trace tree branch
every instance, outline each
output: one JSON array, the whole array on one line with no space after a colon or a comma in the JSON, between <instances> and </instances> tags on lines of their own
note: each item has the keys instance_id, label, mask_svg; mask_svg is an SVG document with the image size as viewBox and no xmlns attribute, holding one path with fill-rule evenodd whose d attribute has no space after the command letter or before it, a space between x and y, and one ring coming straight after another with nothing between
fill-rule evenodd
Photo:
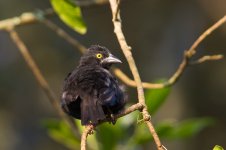
<instances>
[{"instance_id":1,"label":"tree branch","mask_svg":"<svg viewBox=\"0 0 226 150\"><path fill-rule=\"evenodd\" d=\"M114 68L113 70L115 75L124 83L129 86L133 87L137 87L136 84L136 82L128 77L128 76L119 69L118 68ZM142 84L143 88L152 89L157 89L165 87L165 85L160 83L161 84L155 83L142 82Z\"/></svg>"},{"instance_id":2,"label":"tree branch","mask_svg":"<svg viewBox=\"0 0 226 150\"><path fill-rule=\"evenodd\" d=\"M86 143L88 135L93 133L94 126L92 125L87 125L89 126L85 126L85 128L82 134L81 139L81 150L86 150Z\"/></svg>"},{"instance_id":3,"label":"tree branch","mask_svg":"<svg viewBox=\"0 0 226 150\"><path fill-rule=\"evenodd\" d=\"M39 20L52 30L59 36L66 40L69 43L76 48L82 53L86 53L84 52L88 49L87 48L74 38L68 34L68 33L58 26L51 21L45 18L46 19Z\"/></svg>"},{"instance_id":4,"label":"tree branch","mask_svg":"<svg viewBox=\"0 0 226 150\"><path fill-rule=\"evenodd\" d=\"M210 55L212 56L206 55L204 56L195 61L191 62L189 62L189 64L194 65L195 64L199 64L203 63L207 61L213 61L222 59L224 56L220 54L218 55Z\"/></svg>"},{"instance_id":5,"label":"tree branch","mask_svg":"<svg viewBox=\"0 0 226 150\"><path fill-rule=\"evenodd\" d=\"M85 128L82 134L81 141L81 150L86 150L86 146L87 138L89 134L93 134L93 129L96 128L92 125L87 125L89 126L85 126ZM137 110L141 110L143 109L143 105L139 103L135 104L131 106L122 112L114 116L115 119L117 119L124 116L129 114ZM106 120L102 120L99 124L106 122L112 121L107 119Z\"/></svg>"},{"instance_id":6,"label":"tree branch","mask_svg":"<svg viewBox=\"0 0 226 150\"><path fill-rule=\"evenodd\" d=\"M112 19L114 26L114 31L117 37L118 41L125 56L129 65L130 69L132 73L137 86L138 99L139 103L143 105L144 107L141 112L142 112L143 118L152 134L156 145L158 150L163 150L163 149L162 145L154 128L152 124L151 125L150 115L147 110L147 107L145 103L144 91L142 85L142 84L138 70L136 66L135 61L132 55L131 48L127 43L124 35L122 31L121 19L120 16L119 11L120 13L118 6L120 1L114 0L109 0L111 8L113 20Z\"/></svg>"},{"instance_id":7,"label":"tree branch","mask_svg":"<svg viewBox=\"0 0 226 150\"><path fill-rule=\"evenodd\" d=\"M41 72L28 50L26 46L21 39L13 27L12 28L8 28L8 32L9 32L11 38L18 48L24 59L29 68L32 72L37 81L44 92L47 96L50 102L56 110L60 117L62 117L64 121L66 121L70 126L72 130L72 131L76 137L80 137L80 133L78 132L77 128L74 123L73 119L72 119L63 112L60 105L59 106L59 101L47 82Z\"/></svg>"},{"instance_id":8,"label":"tree branch","mask_svg":"<svg viewBox=\"0 0 226 150\"><path fill-rule=\"evenodd\" d=\"M202 34L201 34L198 38L188 50L184 52L184 57L181 64L180 64L178 69L177 70L169 80L168 80L166 84L167 86L172 85L176 82L183 73L187 66L188 66L189 62L192 57L193 56L194 56L197 50L197 48L202 41L215 30L225 23L226 21L226 14L224 17L219 20L213 25L209 28ZM219 57L215 60L218 60L224 57ZM204 62L208 59L205 59L206 60L202 62ZM209 60L213 60L211 59L209 59Z\"/></svg>"},{"instance_id":9,"label":"tree branch","mask_svg":"<svg viewBox=\"0 0 226 150\"><path fill-rule=\"evenodd\" d=\"M45 17L50 16L54 14L54 11L50 8L42 11L34 12L25 12L20 15L20 16L7 19L0 21L0 30L7 30L10 26L10 28L18 26L23 25L34 23L35 23L41 19L37 17Z\"/></svg>"}]
</instances>

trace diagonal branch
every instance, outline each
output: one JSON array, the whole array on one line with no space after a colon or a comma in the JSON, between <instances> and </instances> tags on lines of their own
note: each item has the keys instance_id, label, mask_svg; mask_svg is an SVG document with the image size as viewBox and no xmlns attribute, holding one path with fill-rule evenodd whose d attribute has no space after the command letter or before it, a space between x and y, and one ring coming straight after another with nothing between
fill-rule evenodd
<instances>
[{"instance_id":1,"label":"diagonal branch","mask_svg":"<svg viewBox=\"0 0 226 150\"><path fill-rule=\"evenodd\" d=\"M202 34L198 37L198 38L189 49L184 52L184 56L182 61L177 70L169 80L168 80L166 85L173 85L181 76L186 68L189 64L190 58L191 60L192 56L194 56L197 50L197 48L202 41L209 35L218 28L226 22L226 14L224 17L219 20L213 25L209 28ZM219 57L215 60L218 60L222 58L223 57Z\"/></svg>"},{"instance_id":2,"label":"diagonal branch","mask_svg":"<svg viewBox=\"0 0 226 150\"><path fill-rule=\"evenodd\" d=\"M87 125L89 126L85 126L85 128L82 134L81 139L81 150L86 150L86 144L88 135L93 133L94 126L92 125Z\"/></svg>"},{"instance_id":3,"label":"diagonal branch","mask_svg":"<svg viewBox=\"0 0 226 150\"><path fill-rule=\"evenodd\" d=\"M188 51L188 52L192 54L193 53L195 53L196 49L203 40L215 30L225 23L226 21L226 15L219 20L213 25L207 29L204 33L201 34L198 38L193 44Z\"/></svg>"},{"instance_id":4,"label":"diagonal branch","mask_svg":"<svg viewBox=\"0 0 226 150\"><path fill-rule=\"evenodd\" d=\"M59 101L47 82L41 72L31 55L28 50L26 46L21 39L17 33L14 29L15 28L8 28L8 32L9 32L11 38L18 48L30 70L31 70L33 74L40 86L47 96L50 102L56 110L59 115L60 116L69 124L75 136L79 138L80 134L77 129L72 118L68 117L62 110L60 104L59 106Z\"/></svg>"},{"instance_id":5,"label":"diagonal branch","mask_svg":"<svg viewBox=\"0 0 226 150\"><path fill-rule=\"evenodd\" d=\"M69 43L76 48L82 53L86 53L84 52L88 49L87 48L74 38L61 28L57 25L55 24L51 21L45 18L41 20L39 20L52 30L59 36L66 40Z\"/></svg>"},{"instance_id":6,"label":"diagonal branch","mask_svg":"<svg viewBox=\"0 0 226 150\"><path fill-rule=\"evenodd\" d=\"M143 105L144 107L141 112L142 112L143 118L146 124L147 124L150 131L153 136L154 140L158 150L163 150L163 147L159 138L156 132L155 131L154 127L151 122L150 117L150 115L147 110L147 105L146 107L145 101L144 92L141 79L134 59L132 55L131 48L132 47L129 47L127 43L124 35L122 29L121 19L120 17L119 10L118 6L120 1L114 0L109 0L113 17L114 31L117 37L118 41L125 56L129 65L130 69L132 73L137 86L138 99L139 103Z\"/></svg>"}]
</instances>

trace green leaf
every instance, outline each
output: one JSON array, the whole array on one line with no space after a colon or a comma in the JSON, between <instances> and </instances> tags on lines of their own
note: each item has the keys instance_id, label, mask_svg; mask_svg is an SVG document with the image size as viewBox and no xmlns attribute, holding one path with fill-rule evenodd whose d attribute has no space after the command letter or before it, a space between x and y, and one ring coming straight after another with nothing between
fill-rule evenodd
<instances>
[{"instance_id":1,"label":"green leaf","mask_svg":"<svg viewBox=\"0 0 226 150\"><path fill-rule=\"evenodd\" d=\"M82 16L81 12L80 7L77 6L69 0L51 0L51 3L55 11L63 22L76 31L81 34L85 34L87 31L86 25L85 24L82 18Z\"/></svg>"},{"instance_id":2,"label":"green leaf","mask_svg":"<svg viewBox=\"0 0 226 150\"><path fill-rule=\"evenodd\" d=\"M209 126L213 123L213 120L209 118L199 118L195 119L190 119L183 121L179 123L175 123L171 121L165 121L155 125L156 129L156 131L162 140L163 139L171 139L173 140L178 139L182 139L189 138L199 133L200 133L200 131ZM131 139L128 144L132 147L138 145L143 145L148 143L153 140L153 138L151 134L150 134L148 130L149 130L145 124L142 124L137 126L132 138Z\"/></svg>"},{"instance_id":3,"label":"green leaf","mask_svg":"<svg viewBox=\"0 0 226 150\"><path fill-rule=\"evenodd\" d=\"M114 126L110 124L106 123L103 124L98 127L97 138L100 141L101 147L102 150L106 150L104 149L111 150L116 149L117 144L120 139L121 139L123 135L123 131L121 127L122 126L118 124Z\"/></svg>"},{"instance_id":4,"label":"green leaf","mask_svg":"<svg viewBox=\"0 0 226 150\"><path fill-rule=\"evenodd\" d=\"M130 145L132 144L133 146L138 145L142 145L149 142L153 140L152 136L149 131L149 130L145 124L143 123L144 124L140 124L137 126L131 141L130 142L129 146Z\"/></svg>"},{"instance_id":5,"label":"green leaf","mask_svg":"<svg viewBox=\"0 0 226 150\"><path fill-rule=\"evenodd\" d=\"M169 94L170 93L170 89L172 88L168 87L164 87L166 88L158 89L151 89L146 91L145 94L146 102L148 109L149 112L153 115L164 102Z\"/></svg>"},{"instance_id":6,"label":"green leaf","mask_svg":"<svg viewBox=\"0 0 226 150\"><path fill-rule=\"evenodd\" d=\"M43 120L43 125L46 127L48 131L48 135L57 142L62 144L70 149L79 149L80 147L80 139L75 138L75 137L71 131L70 127L63 121L60 121L56 119L49 119L44 121Z\"/></svg>"},{"instance_id":7,"label":"green leaf","mask_svg":"<svg viewBox=\"0 0 226 150\"><path fill-rule=\"evenodd\" d=\"M113 150L118 149L119 144L121 148L127 145L127 139L132 135L131 130L132 132L132 128L131 128L134 124L135 121L136 123L136 118L137 114L136 113L132 113L132 114L125 116L117 120L116 124L114 125L107 123L102 124L97 127L97 133L96 133L98 141L100 142L101 146L101 150ZM128 128L130 128L130 132L127 132Z\"/></svg>"},{"instance_id":8,"label":"green leaf","mask_svg":"<svg viewBox=\"0 0 226 150\"><path fill-rule=\"evenodd\" d=\"M165 122L158 124L156 128L157 132L161 135L159 136L170 139L180 139L189 138L197 134L205 128L213 124L213 119L209 118L197 118L195 119L190 119L183 121L179 123L175 123Z\"/></svg>"},{"instance_id":9,"label":"green leaf","mask_svg":"<svg viewBox=\"0 0 226 150\"><path fill-rule=\"evenodd\" d=\"M216 146L212 149L215 150L224 150L224 148L218 145L214 145Z\"/></svg>"}]
</instances>

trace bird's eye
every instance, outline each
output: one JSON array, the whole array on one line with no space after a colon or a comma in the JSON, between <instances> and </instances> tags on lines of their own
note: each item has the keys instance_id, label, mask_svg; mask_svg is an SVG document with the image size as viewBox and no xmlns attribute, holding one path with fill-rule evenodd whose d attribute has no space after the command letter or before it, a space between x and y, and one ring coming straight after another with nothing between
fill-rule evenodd
<instances>
[{"instance_id":1,"label":"bird's eye","mask_svg":"<svg viewBox=\"0 0 226 150\"><path fill-rule=\"evenodd\" d=\"M100 59L104 56L100 53L99 53L95 55L97 56L96 57L99 59Z\"/></svg>"}]
</instances>

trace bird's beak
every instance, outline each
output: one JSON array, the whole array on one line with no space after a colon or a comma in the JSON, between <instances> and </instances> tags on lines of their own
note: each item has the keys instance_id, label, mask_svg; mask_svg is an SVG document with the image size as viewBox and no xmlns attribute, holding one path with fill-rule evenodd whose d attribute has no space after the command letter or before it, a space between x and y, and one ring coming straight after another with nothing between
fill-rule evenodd
<instances>
[{"instance_id":1,"label":"bird's beak","mask_svg":"<svg viewBox=\"0 0 226 150\"><path fill-rule=\"evenodd\" d=\"M111 54L107 57L108 58L103 59L102 63L108 64L106 63L110 64L117 63L122 63L122 61L118 59L118 58Z\"/></svg>"}]
</instances>

